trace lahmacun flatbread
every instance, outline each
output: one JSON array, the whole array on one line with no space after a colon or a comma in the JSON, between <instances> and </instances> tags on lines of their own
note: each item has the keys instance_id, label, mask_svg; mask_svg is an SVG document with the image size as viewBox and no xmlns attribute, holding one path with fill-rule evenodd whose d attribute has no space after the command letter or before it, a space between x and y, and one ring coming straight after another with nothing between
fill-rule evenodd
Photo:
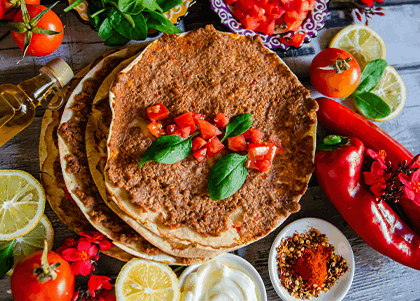
<instances>
[{"instance_id":1,"label":"lahmacun flatbread","mask_svg":"<svg viewBox=\"0 0 420 301\"><path fill-rule=\"evenodd\" d=\"M164 35L152 43L126 68L117 76L110 90L110 99L113 117L107 144L106 187L114 202L126 213L156 235L168 239L216 249L236 249L264 237L277 227L291 214L300 210L299 200L306 190L309 179L314 169L314 157L317 104L296 77L275 53L264 47L259 37L246 37L235 34L219 32L210 25L205 28L179 35ZM222 112L230 118L243 113L251 113L253 117L252 127L257 128L264 132L266 138L272 134L281 140L283 152L275 157L272 168L266 174L249 168L245 184L229 198L218 201L210 199L207 186L210 170L217 160L229 151L225 150L202 164L192 156L173 164L149 162L138 168L142 156L155 139L143 125L147 122L146 109L160 102L169 109L170 116L161 122L165 128L167 124L174 123L173 118L189 111L203 114L211 118Z\"/></svg>"},{"instance_id":2,"label":"lahmacun flatbread","mask_svg":"<svg viewBox=\"0 0 420 301\"><path fill-rule=\"evenodd\" d=\"M112 240L118 246L134 256L172 264L188 264L202 262L206 258L185 258L170 256L152 245L131 228L110 209L103 201L93 180L89 170L85 145L85 134L86 126L91 110L92 102L102 82L115 67L122 61L132 56L140 51L145 45L137 44L114 53L104 58L84 76L70 96L64 111L57 131L60 162L64 179L68 192L83 214L92 226Z\"/></svg>"}]
</instances>

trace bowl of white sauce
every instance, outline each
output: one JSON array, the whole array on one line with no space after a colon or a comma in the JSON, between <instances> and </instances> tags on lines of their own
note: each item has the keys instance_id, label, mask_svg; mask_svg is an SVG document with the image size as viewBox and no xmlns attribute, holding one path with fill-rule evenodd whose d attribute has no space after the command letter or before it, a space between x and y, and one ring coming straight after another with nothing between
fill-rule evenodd
<instances>
[{"instance_id":1,"label":"bowl of white sauce","mask_svg":"<svg viewBox=\"0 0 420 301\"><path fill-rule=\"evenodd\" d=\"M202 264L192 265L185 269L180 277L181 295L181 301L197 301L220 300L257 301L267 301L266 289L260 275L252 265L242 257L229 253L225 253L210 261Z\"/></svg>"}]
</instances>

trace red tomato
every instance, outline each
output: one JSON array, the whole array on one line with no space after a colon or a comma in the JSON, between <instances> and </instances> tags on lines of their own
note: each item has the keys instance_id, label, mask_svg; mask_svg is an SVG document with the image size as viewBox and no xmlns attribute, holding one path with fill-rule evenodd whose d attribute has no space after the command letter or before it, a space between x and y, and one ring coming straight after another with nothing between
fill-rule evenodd
<instances>
[{"instance_id":1,"label":"red tomato","mask_svg":"<svg viewBox=\"0 0 420 301\"><path fill-rule=\"evenodd\" d=\"M70 264L58 254L52 251L48 251L47 258L48 264L61 263L61 264L56 270L57 278L53 280L51 279L41 284L37 279L37 275L34 273L34 269L39 268L41 265L42 250L29 255L19 262L13 272L11 279L11 289L13 297L15 301L54 301L58 300L63 301L71 301L74 292L75 278L71 271Z\"/></svg>"},{"instance_id":2,"label":"red tomato","mask_svg":"<svg viewBox=\"0 0 420 301\"><path fill-rule=\"evenodd\" d=\"M198 121L199 119L204 120L205 120L206 116L204 114L196 113L193 112L192 114L194 122L194 123L198 125Z\"/></svg>"},{"instance_id":3,"label":"red tomato","mask_svg":"<svg viewBox=\"0 0 420 301\"><path fill-rule=\"evenodd\" d=\"M5 11L3 7L1 5L0 7L0 20L4 18Z\"/></svg>"},{"instance_id":4,"label":"red tomato","mask_svg":"<svg viewBox=\"0 0 420 301\"><path fill-rule=\"evenodd\" d=\"M179 129L179 127L175 124L169 124L166 128L167 135L172 135L176 133Z\"/></svg>"},{"instance_id":5,"label":"red tomato","mask_svg":"<svg viewBox=\"0 0 420 301\"><path fill-rule=\"evenodd\" d=\"M214 156L214 155L218 153L225 148L225 147L219 139L215 136L214 137L208 140L206 145L207 151L207 157L210 158Z\"/></svg>"},{"instance_id":6,"label":"red tomato","mask_svg":"<svg viewBox=\"0 0 420 301\"><path fill-rule=\"evenodd\" d=\"M204 120L197 120L202 138L206 140L218 135L222 134L222 132L215 126Z\"/></svg>"},{"instance_id":7,"label":"red tomato","mask_svg":"<svg viewBox=\"0 0 420 301\"><path fill-rule=\"evenodd\" d=\"M207 152L207 148L201 148L201 149L193 153L193 156L200 162L202 162L206 157Z\"/></svg>"},{"instance_id":8,"label":"red tomato","mask_svg":"<svg viewBox=\"0 0 420 301\"><path fill-rule=\"evenodd\" d=\"M59 32L61 33L53 35L49 35L39 34L33 33L31 41L26 53L27 54L33 56L44 56L53 53L60 45L63 39L63 25L60 19L53 11L49 11L39 21L36 26L41 28ZM41 5L27 5L27 9L30 17L32 19L41 12L47 8ZM12 36L14 40L20 49L24 50L24 41L25 33L19 33L12 30ZM22 13L21 9L14 18L12 22L23 22Z\"/></svg>"},{"instance_id":9,"label":"red tomato","mask_svg":"<svg viewBox=\"0 0 420 301\"><path fill-rule=\"evenodd\" d=\"M157 104L147 108L147 114L150 120L153 121L163 120L166 119L169 115L169 111L163 104L159 103Z\"/></svg>"},{"instance_id":10,"label":"red tomato","mask_svg":"<svg viewBox=\"0 0 420 301\"><path fill-rule=\"evenodd\" d=\"M200 149L205 146L207 142L202 138L201 137L197 137L193 140L192 141L192 151L194 152Z\"/></svg>"},{"instance_id":11,"label":"red tomato","mask_svg":"<svg viewBox=\"0 0 420 301\"><path fill-rule=\"evenodd\" d=\"M163 128L162 124L156 121L151 121L147 126L150 131L155 137L159 137L165 135L167 134Z\"/></svg>"},{"instance_id":12,"label":"red tomato","mask_svg":"<svg viewBox=\"0 0 420 301\"><path fill-rule=\"evenodd\" d=\"M250 128L243 134L245 138L246 139L250 139L253 143L257 143L260 142L264 135L264 134L261 130L253 128Z\"/></svg>"},{"instance_id":13,"label":"red tomato","mask_svg":"<svg viewBox=\"0 0 420 301\"><path fill-rule=\"evenodd\" d=\"M233 151L243 151L247 150L247 144L243 135L239 135L239 136L228 138L228 148Z\"/></svg>"},{"instance_id":14,"label":"red tomato","mask_svg":"<svg viewBox=\"0 0 420 301\"><path fill-rule=\"evenodd\" d=\"M360 82L361 74L360 68L357 62L351 54L343 50L334 48L328 48L317 55L313 60L310 67L310 79L313 86L317 91L326 96L334 98L343 98L348 96L354 92ZM337 73L334 69L328 70L320 69L326 67L333 66L336 61L342 59L340 60L350 59L346 66L341 67L341 73Z\"/></svg>"},{"instance_id":15,"label":"red tomato","mask_svg":"<svg viewBox=\"0 0 420 301\"><path fill-rule=\"evenodd\" d=\"M4 18L9 20L13 20L13 19L19 10L20 6L20 1L12 1L15 3L11 3L10 0L1 0L1 6L4 10L5 11L3 12L8 14L4 15ZM40 0L25 0L25 3L28 4L38 5L40 4ZM10 9L14 9L11 12L7 13ZM0 15L0 19L2 19L1 14ZM0 10L1 12L1 8Z\"/></svg>"},{"instance_id":16,"label":"red tomato","mask_svg":"<svg viewBox=\"0 0 420 301\"><path fill-rule=\"evenodd\" d=\"M214 119L214 121L218 127L222 128L226 127L229 122L229 118L222 113L218 113Z\"/></svg>"},{"instance_id":17,"label":"red tomato","mask_svg":"<svg viewBox=\"0 0 420 301\"><path fill-rule=\"evenodd\" d=\"M182 128L189 127L190 129L190 134L194 133L196 129L193 117L193 113L192 112L189 112L182 114L174 118L175 123L182 129Z\"/></svg>"}]
</instances>

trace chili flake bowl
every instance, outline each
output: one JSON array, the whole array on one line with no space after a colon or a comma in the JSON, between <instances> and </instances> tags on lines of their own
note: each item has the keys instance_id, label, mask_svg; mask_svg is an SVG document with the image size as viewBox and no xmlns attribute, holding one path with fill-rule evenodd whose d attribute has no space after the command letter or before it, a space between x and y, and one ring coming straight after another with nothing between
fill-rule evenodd
<instances>
[{"instance_id":1,"label":"chili flake bowl","mask_svg":"<svg viewBox=\"0 0 420 301\"><path fill-rule=\"evenodd\" d=\"M317 0L314 10L307 17L302 24L300 29L295 32L289 32L281 34L267 35L246 29L233 15L228 5L222 0L210 0L212 9L219 15L222 23L229 27L231 31L243 35L252 36L258 34L261 38L265 46L269 48L277 48L280 50L287 51L291 46L281 42L279 37L288 38L292 38L297 33L307 33L302 44L298 47L301 47L303 43L309 43L311 39L317 36L317 32L324 27L325 19L329 12L327 6L329 0Z\"/></svg>"},{"instance_id":2,"label":"chili flake bowl","mask_svg":"<svg viewBox=\"0 0 420 301\"><path fill-rule=\"evenodd\" d=\"M343 299L349 290L353 281L355 264L353 252L350 244L347 239L340 230L330 223L321 219L315 218L304 218L295 221L286 226L278 235L274 241L270 250L268 263L270 279L276 292L280 296L283 301L294 301L303 300L291 296L281 283L278 273L277 260L277 248L281 243L283 239L293 236L296 232L300 234L308 232L310 229L314 228L318 230L327 237L329 243L335 247L335 253L346 259L348 270L338 279L336 284L332 286L328 292L322 293L316 298L312 298L311 300L325 301L330 300L339 301Z\"/></svg>"},{"instance_id":3,"label":"chili flake bowl","mask_svg":"<svg viewBox=\"0 0 420 301\"><path fill-rule=\"evenodd\" d=\"M247 274L254 282L256 287L257 293L258 301L267 301L266 289L263 281L257 270L245 259L237 255L230 253L224 253L213 259L214 260L218 260L225 263L229 266L233 268L237 269ZM186 268L183 272L179 278L180 282L180 286L182 287L187 276L199 268L200 264L191 265Z\"/></svg>"}]
</instances>

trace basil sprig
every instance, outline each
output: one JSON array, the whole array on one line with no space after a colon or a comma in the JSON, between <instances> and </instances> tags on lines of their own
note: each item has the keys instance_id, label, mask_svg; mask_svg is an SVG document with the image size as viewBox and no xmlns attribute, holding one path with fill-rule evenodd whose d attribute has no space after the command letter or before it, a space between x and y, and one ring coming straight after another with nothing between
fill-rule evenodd
<instances>
[{"instance_id":1,"label":"basil sprig","mask_svg":"<svg viewBox=\"0 0 420 301\"><path fill-rule=\"evenodd\" d=\"M219 159L212 169L209 176L208 183L208 189L211 200L221 200L229 197L241 188L245 181L247 176L247 169L245 164L248 156L242 156L235 153L231 153L226 155Z\"/></svg>"},{"instance_id":2,"label":"basil sprig","mask_svg":"<svg viewBox=\"0 0 420 301\"><path fill-rule=\"evenodd\" d=\"M6 241L8 242L1 242L0 245L0 278L4 276L13 266L14 262L13 249L15 244L15 240L10 241L12 242Z\"/></svg>"},{"instance_id":3,"label":"basil sprig","mask_svg":"<svg viewBox=\"0 0 420 301\"><path fill-rule=\"evenodd\" d=\"M139 164L140 169L145 163L151 161L160 162L158 163L172 164L184 159L191 153L192 149L192 144L191 140L194 135L192 135L188 138L183 138L176 135L167 135L158 137L146 151L141 160Z\"/></svg>"},{"instance_id":4,"label":"basil sprig","mask_svg":"<svg viewBox=\"0 0 420 301\"><path fill-rule=\"evenodd\" d=\"M180 33L181 31L162 14L183 3L183 0L87 0L88 4L88 14L90 22L94 27L98 29L98 35L104 39L107 46L120 46L125 44L131 40L143 40L147 38L148 30L153 29L168 33ZM78 0L65 9L66 12L86 0Z\"/></svg>"},{"instance_id":5,"label":"basil sprig","mask_svg":"<svg viewBox=\"0 0 420 301\"><path fill-rule=\"evenodd\" d=\"M232 118L229 123L226 127L225 132L225 134L221 141L222 143L226 138L235 137L242 134L248 130L251 127L252 123L252 115L249 113L243 113L245 114L238 115Z\"/></svg>"},{"instance_id":6,"label":"basil sprig","mask_svg":"<svg viewBox=\"0 0 420 301\"><path fill-rule=\"evenodd\" d=\"M388 104L375 94L371 92L379 83L388 64L385 60L381 59L377 59L372 61L366 66L361 75L361 80L356 90L352 94L356 104L360 110L365 116L376 119L385 117L391 114L391 110Z\"/></svg>"}]
</instances>

